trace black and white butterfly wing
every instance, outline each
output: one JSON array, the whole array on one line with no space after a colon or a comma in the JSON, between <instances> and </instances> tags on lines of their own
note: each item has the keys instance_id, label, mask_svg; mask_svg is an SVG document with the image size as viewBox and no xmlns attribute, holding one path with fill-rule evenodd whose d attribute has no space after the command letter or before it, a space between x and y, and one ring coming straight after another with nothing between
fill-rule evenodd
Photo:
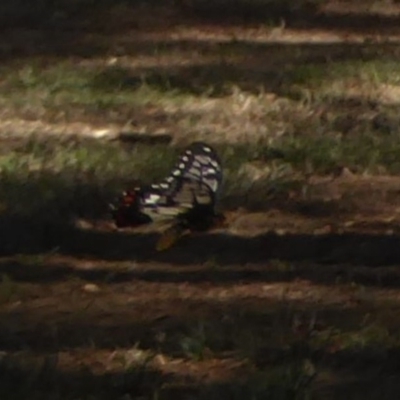
<instances>
[{"instance_id":1,"label":"black and white butterfly wing","mask_svg":"<svg viewBox=\"0 0 400 400\"><path fill-rule=\"evenodd\" d=\"M220 159L213 148L206 144L201 142L195 142L186 148L181 154L171 172L164 180L157 184L153 184L143 195L143 205L147 212L151 213L153 218L159 215L173 217L191 209L196 205L208 205L213 207L219 192L223 177Z\"/></svg>"},{"instance_id":2,"label":"black and white butterfly wing","mask_svg":"<svg viewBox=\"0 0 400 400\"><path fill-rule=\"evenodd\" d=\"M221 163L217 154L209 145L201 142L195 142L189 146L182 152L170 174L163 182L165 187L169 185L166 193L176 202L190 206L194 201L200 204L205 204L214 202L219 191L222 180L222 172Z\"/></svg>"}]
</instances>

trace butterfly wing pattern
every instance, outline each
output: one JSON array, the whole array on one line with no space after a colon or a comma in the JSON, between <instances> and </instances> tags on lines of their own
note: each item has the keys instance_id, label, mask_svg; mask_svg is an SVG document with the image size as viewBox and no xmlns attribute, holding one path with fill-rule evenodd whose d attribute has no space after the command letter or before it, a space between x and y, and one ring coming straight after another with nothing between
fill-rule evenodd
<instances>
[{"instance_id":1,"label":"butterfly wing pattern","mask_svg":"<svg viewBox=\"0 0 400 400\"><path fill-rule=\"evenodd\" d=\"M183 214L190 212L195 208L205 210L213 211L222 180L222 172L221 163L215 151L209 146L200 142L194 142L182 152L168 177L167 177L159 183L151 185L143 194L142 199L142 206L145 213L152 216L154 220L165 217L177 217Z\"/></svg>"},{"instance_id":2,"label":"butterfly wing pattern","mask_svg":"<svg viewBox=\"0 0 400 400\"><path fill-rule=\"evenodd\" d=\"M194 142L183 150L169 175L161 181L146 187L139 187L124 193L117 206L113 206L112 212L117 227L135 226L156 221L173 221L173 227L168 232L173 232L173 236L178 238L183 230L197 231L206 230L222 222L224 218L215 211L215 205L220 191L223 175L220 159L212 147L202 142ZM175 240L164 237L165 247L162 243L159 248L169 247Z\"/></svg>"}]
</instances>

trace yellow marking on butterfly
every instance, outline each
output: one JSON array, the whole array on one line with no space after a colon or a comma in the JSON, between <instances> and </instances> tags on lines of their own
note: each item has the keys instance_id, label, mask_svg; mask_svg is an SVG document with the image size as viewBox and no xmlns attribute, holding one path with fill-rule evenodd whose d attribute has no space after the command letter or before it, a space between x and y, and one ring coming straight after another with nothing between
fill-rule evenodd
<instances>
[{"instance_id":1,"label":"yellow marking on butterfly","mask_svg":"<svg viewBox=\"0 0 400 400\"><path fill-rule=\"evenodd\" d=\"M162 234L160 238L157 243L156 248L157 251L163 251L168 249L171 247L182 237L185 230L181 226L177 225L176 225L169 228L165 231Z\"/></svg>"}]
</instances>

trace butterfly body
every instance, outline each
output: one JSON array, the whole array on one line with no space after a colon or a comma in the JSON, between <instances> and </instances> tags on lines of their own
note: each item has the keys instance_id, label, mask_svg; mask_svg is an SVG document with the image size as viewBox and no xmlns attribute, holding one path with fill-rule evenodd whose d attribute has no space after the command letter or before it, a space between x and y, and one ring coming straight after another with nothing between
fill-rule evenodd
<instances>
[{"instance_id":1,"label":"butterfly body","mask_svg":"<svg viewBox=\"0 0 400 400\"><path fill-rule=\"evenodd\" d=\"M129 192L124 192L118 203L112 207L112 213L116 226L120 228L127 227L133 227L160 221L171 221L182 230L199 231L204 231L223 221L223 216L215 212L215 204L219 193L223 175L220 159L214 150L207 144L200 142L196 142L185 148L180 155L176 163L167 177L158 183L147 186L140 186Z\"/></svg>"}]
</instances>

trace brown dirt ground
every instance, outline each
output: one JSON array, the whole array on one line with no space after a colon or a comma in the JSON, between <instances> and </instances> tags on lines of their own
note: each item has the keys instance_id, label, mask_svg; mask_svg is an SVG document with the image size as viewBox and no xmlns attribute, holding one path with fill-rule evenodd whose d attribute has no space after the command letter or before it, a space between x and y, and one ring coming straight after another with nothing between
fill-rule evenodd
<instances>
[{"instance_id":1,"label":"brown dirt ground","mask_svg":"<svg viewBox=\"0 0 400 400\"><path fill-rule=\"evenodd\" d=\"M182 398L225 382L240 381L254 370L254 365L274 365L284 344L302 337L293 327L296 320L305 321L316 316L315 333L336 329L353 331L359 329L365 318L388 332L396 332L400 326L397 316L400 305L398 292L400 251L398 246L400 179L393 177L357 177L346 174L335 178L313 178L309 199L292 199L288 206L255 213L242 210L230 212L230 228L208 234L182 238L175 247L163 253L155 253L154 246L156 237L149 232L115 232L106 221L93 225L85 223L62 243L58 251L37 256L21 255L1 258L2 271L10 277L15 287L0 307L0 341L4 355L13 360L56 359L56 370L64 379L81 368L88 368L94 376L105 377L109 374L123 374L128 365L139 365L149 352L152 356L145 373L154 387L153 374L157 373L161 392L167 397ZM340 396L344 389L355 397L362 392L375 399L382 392L365 384L365 373L373 380L389 380L385 385L392 385L391 394L399 392L392 379L397 370L393 357L386 354L370 355L358 354L349 361L345 351L328 350L325 355L316 357L319 374L314 389L318 396ZM209 327L203 360L185 356L180 345L185 335L194 337L201 322ZM269 340L257 338L263 345L255 352L244 338L252 332L257 336L265 332ZM150 391L141 380L134 388L122 385L132 396L137 389L146 396ZM389 369L390 380L381 371Z\"/></svg>"}]
</instances>

